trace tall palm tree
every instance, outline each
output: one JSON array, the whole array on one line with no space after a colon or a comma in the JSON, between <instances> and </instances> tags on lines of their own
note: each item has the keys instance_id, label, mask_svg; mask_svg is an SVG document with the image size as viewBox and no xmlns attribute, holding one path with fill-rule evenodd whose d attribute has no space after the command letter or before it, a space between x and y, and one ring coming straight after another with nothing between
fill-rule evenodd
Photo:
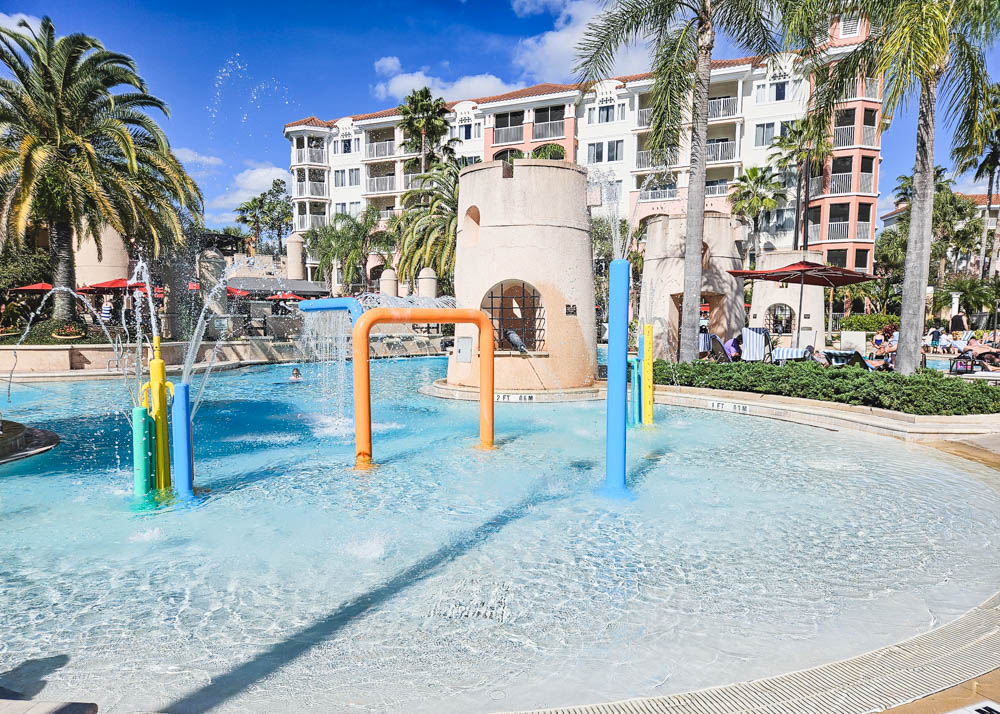
<instances>
[{"instance_id":1,"label":"tall palm tree","mask_svg":"<svg viewBox=\"0 0 1000 714\"><path fill-rule=\"evenodd\" d=\"M434 98L429 88L425 87L411 92L398 108L402 116L399 125L406 137L407 149L418 150L420 154L420 172L426 173L429 155L428 149L437 145L448 132L449 128L446 118L449 111L443 98Z\"/></svg>"},{"instance_id":2,"label":"tall palm tree","mask_svg":"<svg viewBox=\"0 0 1000 714\"><path fill-rule=\"evenodd\" d=\"M275 236L277 243L277 253L280 257L283 253L283 236L292 230L293 211L290 198L284 179L274 179L271 188L263 194L264 204L264 224L268 231Z\"/></svg>"},{"instance_id":3,"label":"tall palm tree","mask_svg":"<svg viewBox=\"0 0 1000 714\"><path fill-rule=\"evenodd\" d=\"M0 241L21 242L29 223L44 225L48 231L55 287L76 288L73 237L89 236L100 250L100 230L109 226L128 240L147 243L155 254L163 241L180 243L184 242L183 211L201 212L201 192L171 150L162 129L146 111L153 108L167 114L166 103L150 94L131 57L106 50L97 39L79 33L57 38L51 20L45 17L37 33L22 20L17 31L0 27L0 60L10 77L0 80ZM53 296L54 319L69 320L75 316L72 295L60 291Z\"/></svg>"},{"instance_id":4,"label":"tall palm tree","mask_svg":"<svg viewBox=\"0 0 1000 714\"><path fill-rule=\"evenodd\" d=\"M379 256L387 266L391 264L395 241L391 233L379 228L381 217L378 207L369 205L364 212L356 216L348 213L336 214L330 224L305 232L304 238L310 250L317 254L319 271L330 276L338 265L342 266L345 284L355 284L359 270L364 291L369 292L370 284L367 266L372 256Z\"/></svg>"},{"instance_id":5,"label":"tall palm tree","mask_svg":"<svg viewBox=\"0 0 1000 714\"><path fill-rule=\"evenodd\" d=\"M959 306L967 315L971 315L982 310L984 306L992 307L994 295L990 284L972 276L958 276L948 281L945 285L943 290L935 292L934 301L934 307L935 311L948 308L952 303L952 293L959 293Z\"/></svg>"},{"instance_id":6,"label":"tall palm tree","mask_svg":"<svg viewBox=\"0 0 1000 714\"><path fill-rule=\"evenodd\" d=\"M397 235L399 240L398 274L401 280L413 281L423 267L432 267L441 280L451 281L454 269L458 217L459 175L462 165L454 158L434 165L429 172L416 177L415 187L402 195L403 212L392 220L389 230Z\"/></svg>"},{"instance_id":7,"label":"tall palm tree","mask_svg":"<svg viewBox=\"0 0 1000 714\"><path fill-rule=\"evenodd\" d=\"M784 0L617 0L612 6L590 23L578 50L580 59L576 68L585 82L597 81L612 75L617 50L636 41L650 41L653 57L652 113L649 142L658 158L665 159L669 147L678 146L681 125L689 115L691 122L691 150L687 205L684 270L684 295L681 322L685 327L680 334L680 361L692 361L698 357L697 337L702 279L702 249L704 230L708 100L711 63L717 32L724 32L743 50L755 55L773 55L778 49L772 22Z\"/></svg>"},{"instance_id":8,"label":"tall palm tree","mask_svg":"<svg viewBox=\"0 0 1000 714\"><path fill-rule=\"evenodd\" d=\"M897 183L894 189L894 198L897 203L910 203L913 197L914 175L903 175L897 176ZM933 179L934 192L935 194L945 191L951 191L955 181L947 176L947 169L942 166L935 166L934 170Z\"/></svg>"},{"instance_id":9,"label":"tall palm tree","mask_svg":"<svg viewBox=\"0 0 1000 714\"><path fill-rule=\"evenodd\" d=\"M931 251L934 192L934 144L939 96L945 99L945 119L971 129L966 143L979 144L994 129L995 119L986 106L990 91L984 51L1000 33L1000 0L788 0L784 20L799 41L804 41L814 66L822 64L829 68L820 75L814 98L814 109L827 116L831 116L842 93L859 77L884 77L883 123L887 123L901 103L915 95L919 96L911 209L910 235L908 239L896 369L905 375L913 372L920 364L921 339L925 322L925 297ZM870 35L844 55L831 68L810 34L815 30L816 17L832 14L861 16L869 19ZM976 122L975 117L985 117L989 120Z\"/></svg>"},{"instance_id":10,"label":"tall palm tree","mask_svg":"<svg viewBox=\"0 0 1000 714\"><path fill-rule=\"evenodd\" d=\"M744 267L749 268L750 254L759 255L759 235L763 219L777 208L779 203L786 200L787 196L782 177L769 167L749 167L733 183L734 189L728 196L732 214L749 225L749 244L744 251Z\"/></svg>"},{"instance_id":11,"label":"tall palm tree","mask_svg":"<svg viewBox=\"0 0 1000 714\"><path fill-rule=\"evenodd\" d=\"M235 222L247 226L250 231L250 236L247 241L247 252L250 256L254 255L255 247L260 245L261 235L266 221L265 198L263 194L251 198L239 205L236 210Z\"/></svg>"},{"instance_id":12,"label":"tall palm tree","mask_svg":"<svg viewBox=\"0 0 1000 714\"><path fill-rule=\"evenodd\" d=\"M953 148L952 156L956 163L956 173L963 173L973 169L975 181L987 180L986 220L984 224L979 248L978 265L978 274L985 278L986 264L986 253L989 235L989 225L990 212L997 175L1000 170L1000 130L994 130L986 135L984 140L978 142L970 138L967 143L960 143ZM986 108L994 115L1000 115L1000 83L994 83L990 88L990 96ZM974 127L965 126L956 131L956 140L961 141L967 135L977 135ZM989 122L991 117L974 117L976 123ZM996 272L995 257L991 260L992 270Z\"/></svg>"},{"instance_id":13,"label":"tall palm tree","mask_svg":"<svg viewBox=\"0 0 1000 714\"><path fill-rule=\"evenodd\" d=\"M800 219L807 209L802 200L803 178L815 161L821 166L826 159L832 155L832 144L825 126L808 118L801 120L796 120L786 131L784 135L775 137L769 159L782 171L795 170L797 179L795 201L796 209L794 222L793 249L798 249L800 233ZM803 246L808 243L804 239Z\"/></svg>"}]
</instances>

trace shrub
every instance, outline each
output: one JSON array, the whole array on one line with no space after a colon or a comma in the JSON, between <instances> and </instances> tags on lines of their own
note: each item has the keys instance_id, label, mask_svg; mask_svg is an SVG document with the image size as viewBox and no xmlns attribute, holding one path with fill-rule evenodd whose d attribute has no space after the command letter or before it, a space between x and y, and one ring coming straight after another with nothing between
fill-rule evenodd
<instances>
[{"instance_id":1,"label":"shrub","mask_svg":"<svg viewBox=\"0 0 1000 714\"><path fill-rule=\"evenodd\" d=\"M51 334L78 334L85 331L86 336L71 343L72 344L96 344L107 343L107 339L100 328L88 328L80 323L54 320L45 320L33 324L23 344L30 345L47 345L68 344L63 340L57 339ZM23 328L15 334L0 338L0 345L16 345L22 336Z\"/></svg>"},{"instance_id":2,"label":"shrub","mask_svg":"<svg viewBox=\"0 0 1000 714\"><path fill-rule=\"evenodd\" d=\"M899 316L878 313L868 314L855 313L844 317L841 321L841 330L854 331L876 332L882 329L886 324L898 324Z\"/></svg>"},{"instance_id":3,"label":"shrub","mask_svg":"<svg viewBox=\"0 0 1000 714\"><path fill-rule=\"evenodd\" d=\"M721 364L708 362L670 364L658 359L654 364L654 383L788 396L879 408L919 415L960 415L1000 413L1000 388L981 382L971 382L947 376L937 370L920 370L913 375L905 376L891 372L870 372L858 367L825 368L814 362L795 362L780 366L758 363Z\"/></svg>"}]
</instances>

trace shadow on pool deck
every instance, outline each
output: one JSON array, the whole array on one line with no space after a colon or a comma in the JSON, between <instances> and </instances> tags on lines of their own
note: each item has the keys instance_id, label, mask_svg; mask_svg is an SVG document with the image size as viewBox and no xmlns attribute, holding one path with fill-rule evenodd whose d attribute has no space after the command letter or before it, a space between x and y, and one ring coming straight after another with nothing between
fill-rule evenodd
<instances>
[{"instance_id":1,"label":"shadow on pool deck","mask_svg":"<svg viewBox=\"0 0 1000 714\"><path fill-rule=\"evenodd\" d=\"M0 672L0 699L29 700L38 695L45 687L47 683L45 677L66 665L70 658L64 654L37 659L30 659L26 660L14 668L5 672ZM6 689L8 685L14 689Z\"/></svg>"},{"instance_id":2,"label":"shadow on pool deck","mask_svg":"<svg viewBox=\"0 0 1000 714\"><path fill-rule=\"evenodd\" d=\"M329 639L346 626L404 590L426 579L442 566L485 542L508 524L524 517L536 506L565 497L551 494L535 494L506 509L481 525L432 553L379 586L345 603L325 617L230 671L214 679L208 684L167 705L162 711L171 714L188 714L204 712L216 707L294 660L316 645Z\"/></svg>"}]
</instances>

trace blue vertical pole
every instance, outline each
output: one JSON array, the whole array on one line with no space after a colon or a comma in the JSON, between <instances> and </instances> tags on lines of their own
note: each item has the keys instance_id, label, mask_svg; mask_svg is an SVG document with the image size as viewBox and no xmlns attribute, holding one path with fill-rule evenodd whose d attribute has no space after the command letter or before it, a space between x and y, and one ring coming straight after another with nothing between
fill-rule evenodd
<instances>
[{"instance_id":1,"label":"blue vertical pole","mask_svg":"<svg viewBox=\"0 0 1000 714\"><path fill-rule=\"evenodd\" d=\"M608 322L608 373L606 407L606 491L610 493L625 491L626 465L627 375L627 358L629 285L631 268L629 262L623 259L611 261L610 272Z\"/></svg>"},{"instance_id":2,"label":"blue vertical pole","mask_svg":"<svg viewBox=\"0 0 1000 714\"><path fill-rule=\"evenodd\" d=\"M173 474L174 486L178 497L182 499L192 498L193 494L194 463L193 452L190 395L190 385L184 383L175 385L171 416L172 428L171 440L173 455Z\"/></svg>"}]
</instances>

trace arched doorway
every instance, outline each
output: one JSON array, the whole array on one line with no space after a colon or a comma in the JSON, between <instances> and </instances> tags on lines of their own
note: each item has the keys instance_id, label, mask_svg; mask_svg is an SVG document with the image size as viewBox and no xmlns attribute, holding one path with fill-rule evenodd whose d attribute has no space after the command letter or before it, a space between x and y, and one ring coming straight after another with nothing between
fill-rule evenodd
<instances>
[{"instance_id":1,"label":"arched doorway","mask_svg":"<svg viewBox=\"0 0 1000 714\"><path fill-rule=\"evenodd\" d=\"M484 296L481 303L481 309L489 315L494 326L495 342L500 349L510 349L514 347L506 337L507 330L514 330L529 351L544 351L545 337L545 313L540 294L531 284L520 280L505 280L493 286Z\"/></svg>"},{"instance_id":2,"label":"arched doorway","mask_svg":"<svg viewBox=\"0 0 1000 714\"><path fill-rule=\"evenodd\" d=\"M764 327L773 335L791 334L795 329L794 312L789 305L781 303L777 303L768 307L765 314Z\"/></svg>"}]
</instances>

